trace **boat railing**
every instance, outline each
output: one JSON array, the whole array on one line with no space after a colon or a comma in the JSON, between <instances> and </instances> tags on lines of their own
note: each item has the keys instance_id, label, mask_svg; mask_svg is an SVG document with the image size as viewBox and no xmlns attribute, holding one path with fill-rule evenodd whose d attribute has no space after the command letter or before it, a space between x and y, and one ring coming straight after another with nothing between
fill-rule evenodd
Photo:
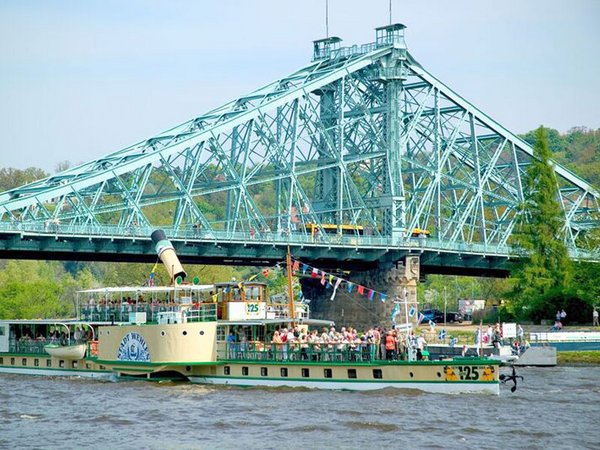
<instances>
[{"instance_id":1,"label":"boat railing","mask_svg":"<svg viewBox=\"0 0 600 450\"><path fill-rule=\"evenodd\" d=\"M23 338L17 339L13 338L9 340L9 346L8 353L25 354L45 354L44 346L51 344L56 344L64 346L70 345L74 345L82 342L77 342L73 339L65 341L46 339L42 340L38 339L29 339Z\"/></svg>"},{"instance_id":2,"label":"boat railing","mask_svg":"<svg viewBox=\"0 0 600 450\"><path fill-rule=\"evenodd\" d=\"M288 344L273 344L249 341L251 342L227 343L225 347L217 349L217 359L223 361L280 361L335 362L372 362L380 359L378 353L378 346L374 344L304 344L300 343Z\"/></svg>"},{"instance_id":3,"label":"boat railing","mask_svg":"<svg viewBox=\"0 0 600 450\"><path fill-rule=\"evenodd\" d=\"M116 306L101 305L85 306L80 309L80 319L85 321L96 322L109 322L128 323L135 313L142 312L146 313L146 321L150 323L157 323L159 313L171 312L174 313L181 311L181 305L177 304L156 304L148 303L144 304ZM216 305L213 303L202 303L198 305L191 305L187 315L189 321L209 321L216 320Z\"/></svg>"},{"instance_id":4,"label":"boat railing","mask_svg":"<svg viewBox=\"0 0 600 450\"><path fill-rule=\"evenodd\" d=\"M190 309L185 312L187 322L198 322L217 321L217 303L201 303L192 305Z\"/></svg>"}]
</instances>

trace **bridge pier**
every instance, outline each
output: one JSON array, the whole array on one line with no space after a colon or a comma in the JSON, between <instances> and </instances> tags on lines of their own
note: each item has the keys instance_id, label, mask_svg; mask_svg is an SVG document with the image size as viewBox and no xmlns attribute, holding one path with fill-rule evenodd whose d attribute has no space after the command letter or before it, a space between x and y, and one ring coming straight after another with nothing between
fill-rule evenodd
<instances>
[{"instance_id":1,"label":"bridge pier","mask_svg":"<svg viewBox=\"0 0 600 450\"><path fill-rule=\"evenodd\" d=\"M367 296L358 294L356 285L351 293L343 286L338 289L335 297L331 301L332 289L328 289L320 284L320 280L308 277L300 280L304 297L311 299L311 317L317 319L330 319L335 321L338 329L342 326L354 326L360 331L368 330L371 326L380 326L390 330L392 326L392 314L396 306L395 299L400 300L399 311L395 318L397 324L405 323L407 317L414 327L418 314L417 288L420 272L420 256L409 255L395 266L388 266L362 272L354 271L349 278L355 285L359 284L387 295L386 301L382 302L377 294L373 300L369 300ZM415 310L415 314L411 319L408 314L412 306Z\"/></svg>"}]
</instances>

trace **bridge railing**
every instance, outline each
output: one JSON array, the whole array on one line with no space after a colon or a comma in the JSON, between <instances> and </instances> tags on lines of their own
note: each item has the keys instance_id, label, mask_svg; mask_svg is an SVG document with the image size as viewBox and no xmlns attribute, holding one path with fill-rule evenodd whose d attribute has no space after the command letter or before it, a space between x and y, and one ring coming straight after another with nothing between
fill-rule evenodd
<instances>
[{"instance_id":1,"label":"bridge railing","mask_svg":"<svg viewBox=\"0 0 600 450\"><path fill-rule=\"evenodd\" d=\"M409 236L395 240L388 236L322 234L315 236L305 232L297 231L288 232L280 231L259 231L251 232L245 231L207 230L195 228L176 228L162 227L171 240L183 240L187 242L210 242L216 245L222 244L259 245L296 244L319 247L336 247L362 249L403 249L414 252L425 251L433 251L469 255L510 256L524 256L517 248L507 245L500 245L493 243L469 243L445 241L433 237L421 238ZM146 226L88 225L62 224L49 221L45 222L28 222L20 223L0 222L0 231L50 235L59 238L75 237L123 239L148 239L156 227ZM572 259L600 261L600 250L595 252L578 249L568 249Z\"/></svg>"}]
</instances>

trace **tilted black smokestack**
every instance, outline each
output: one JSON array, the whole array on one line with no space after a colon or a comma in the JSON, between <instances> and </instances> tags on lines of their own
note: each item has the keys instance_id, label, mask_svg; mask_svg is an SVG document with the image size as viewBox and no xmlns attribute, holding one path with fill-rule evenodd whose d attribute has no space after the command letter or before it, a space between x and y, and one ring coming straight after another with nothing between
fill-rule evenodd
<instances>
[{"instance_id":1,"label":"tilted black smokestack","mask_svg":"<svg viewBox=\"0 0 600 450\"><path fill-rule=\"evenodd\" d=\"M184 280L187 275L182 266L176 254L172 243L168 240L164 231L159 229L154 231L151 235L151 238L154 244L158 256L165 266L172 280L174 280L180 275Z\"/></svg>"}]
</instances>

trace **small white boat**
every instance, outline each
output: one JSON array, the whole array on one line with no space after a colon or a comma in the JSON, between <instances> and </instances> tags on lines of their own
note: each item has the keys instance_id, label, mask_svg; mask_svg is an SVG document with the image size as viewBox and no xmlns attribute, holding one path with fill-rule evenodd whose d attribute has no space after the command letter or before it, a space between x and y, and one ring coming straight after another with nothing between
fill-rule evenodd
<instances>
[{"instance_id":1,"label":"small white boat","mask_svg":"<svg viewBox=\"0 0 600 450\"><path fill-rule=\"evenodd\" d=\"M85 356L86 350L86 344L79 344L66 346L62 346L55 344L50 344L43 347L45 351L52 356L59 358L77 360L81 359Z\"/></svg>"}]
</instances>

